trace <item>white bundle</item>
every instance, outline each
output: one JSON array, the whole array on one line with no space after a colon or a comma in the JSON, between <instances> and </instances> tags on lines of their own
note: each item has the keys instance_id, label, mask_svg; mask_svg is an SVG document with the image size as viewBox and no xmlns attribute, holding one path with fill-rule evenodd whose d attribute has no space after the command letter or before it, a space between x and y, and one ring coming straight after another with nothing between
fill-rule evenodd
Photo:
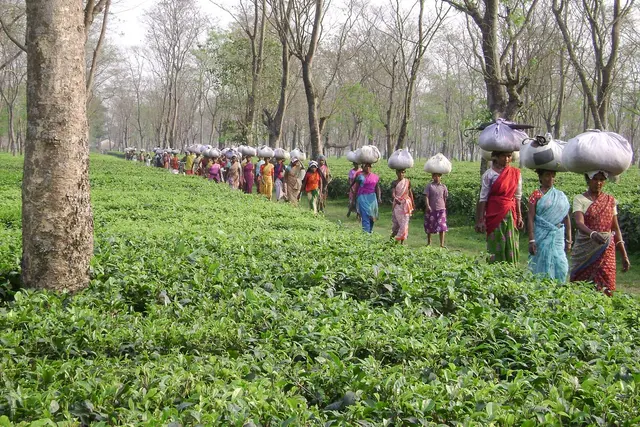
<instances>
[{"instance_id":1,"label":"white bundle","mask_svg":"<svg viewBox=\"0 0 640 427\"><path fill-rule=\"evenodd\" d=\"M478 143L481 148L488 151L497 151L508 152L519 151L521 144L528 136L525 132L509 127L510 122L503 119L497 119L496 122L486 127L479 135Z\"/></svg>"},{"instance_id":2,"label":"white bundle","mask_svg":"<svg viewBox=\"0 0 640 427\"><path fill-rule=\"evenodd\" d=\"M562 163L562 155L566 142L558 140L554 140L551 134L547 133L544 138L538 138L529 143L523 145L520 158L520 165L532 169L539 169L550 170L560 172L566 172L567 170Z\"/></svg>"},{"instance_id":3,"label":"white bundle","mask_svg":"<svg viewBox=\"0 0 640 427\"><path fill-rule=\"evenodd\" d=\"M388 166L392 169L401 170L405 169L412 168L414 164L414 160L410 153L405 149L399 149L392 154L388 160Z\"/></svg>"},{"instance_id":4,"label":"white bundle","mask_svg":"<svg viewBox=\"0 0 640 427\"><path fill-rule=\"evenodd\" d=\"M452 169L452 164L443 154L439 153L427 160L424 166L424 171L428 173L437 174L447 174L451 173Z\"/></svg>"},{"instance_id":5,"label":"white bundle","mask_svg":"<svg viewBox=\"0 0 640 427\"><path fill-rule=\"evenodd\" d=\"M616 133L603 131L597 130L589 130L569 140L563 151L562 162L569 171L580 173L584 173L596 170L603 170L614 176L620 175L630 167L632 162L633 154L632 148L629 142L622 136Z\"/></svg>"},{"instance_id":6,"label":"white bundle","mask_svg":"<svg viewBox=\"0 0 640 427\"><path fill-rule=\"evenodd\" d=\"M248 146L241 146L240 149L240 153L244 156L256 156L257 154L256 149L252 147Z\"/></svg>"},{"instance_id":7,"label":"white bundle","mask_svg":"<svg viewBox=\"0 0 640 427\"><path fill-rule=\"evenodd\" d=\"M287 153L284 149L280 148L276 148L274 151L274 157L279 160L282 159L286 159L286 158L289 153Z\"/></svg>"},{"instance_id":8,"label":"white bundle","mask_svg":"<svg viewBox=\"0 0 640 427\"><path fill-rule=\"evenodd\" d=\"M258 157L263 158L267 157L269 158L274 157L274 150L269 147L265 145L261 146L263 147L258 148L257 153Z\"/></svg>"},{"instance_id":9,"label":"white bundle","mask_svg":"<svg viewBox=\"0 0 640 427\"><path fill-rule=\"evenodd\" d=\"M173 154L179 154L180 152L179 150L175 149L174 149L170 152Z\"/></svg>"},{"instance_id":10,"label":"white bundle","mask_svg":"<svg viewBox=\"0 0 640 427\"><path fill-rule=\"evenodd\" d=\"M290 152L290 157L293 158L297 158L300 162L304 162L306 160L306 156L304 152L298 148L296 148Z\"/></svg>"},{"instance_id":11,"label":"white bundle","mask_svg":"<svg viewBox=\"0 0 640 427\"><path fill-rule=\"evenodd\" d=\"M492 152L481 149L480 150L481 156L484 160L488 161L492 161L492 157L491 156ZM512 155L512 163L515 163L519 161L520 157L520 155L518 151L514 151Z\"/></svg>"},{"instance_id":12,"label":"white bundle","mask_svg":"<svg viewBox=\"0 0 640 427\"><path fill-rule=\"evenodd\" d=\"M379 151L377 147L372 145L365 145L356 151L358 158L358 162L362 164L373 164L379 161L381 156Z\"/></svg>"},{"instance_id":13,"label":"white bundle","mask_svg":"<svg viewBox=\"0 0 640 427\"><path fill-rule=\"evenodd\" d=\"M358 161L357 159L356 152L354 151L349 151L346 156L347 161L354 163Z\"/></svg>"}]
</instances>

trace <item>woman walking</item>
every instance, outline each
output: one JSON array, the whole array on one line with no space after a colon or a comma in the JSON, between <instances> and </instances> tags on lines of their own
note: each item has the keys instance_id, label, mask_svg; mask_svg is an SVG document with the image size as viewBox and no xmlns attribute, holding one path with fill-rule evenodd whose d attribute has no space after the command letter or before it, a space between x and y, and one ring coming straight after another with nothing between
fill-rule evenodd
<instances>
[{"instance_id":1,"label":"woman walking","mask_svg":"<svg viewBox=\"0 0 640 427\"><path fill-rule=\"evenodd\" d=\"M616 288L616 258L615 254L616 248L622 257L623 272L630 270L630 264L618 222L616 201L612 196L602 192L608 173L604 171L594 171L584 174L588 189L583 193L575 196L573 204L574 219L578 230L572 256L570 279L572 282L579 281L589 281L594 283L597 290L601 291L610 297Z\"/></svg>"},{"instance_id":2,"label":"woman walking","mask_svg":"<svg viewBox=\"0 0 640 427\"><path fill-rule=\"evenodd\" d=\"M538 169L537 172L541 188L535 190L530 197L527 222L529 238L529 267L534 274L545 276L562 282L566 282L568 271L568 262L566 253L571 250L571 223L569 214L570 204L565 194L554 187L556 171Z\"/></svg>"},{"instance_id":3,"label":"woman walking","mask_svg":"<svg viewBox=\"0 0 640 427\"><path fill-rule=\"evenodd\" d=\"M260 173L261 181L261 193L266 196L268 200L272 200L273 188L274 166L270 161L269 157L264 157L264 163L261 167Z\"/></svg>"},{"instance_id":4,"label":"woman walking","mask_svg":"<svg viewBox=\"0 0 640 427\"><path fill-rule=\"evenodd\" d=\"M238 160L237 154L233 153L231 156L230 164L227 173L227 181L230 187L231 188L237 190L241 188L242 180L243 176L242 169Z\"/></svg>"},{"instance_id":5,"label":"woman walking","mask_svg":"<svg viewBox=\"0 0 640 427\"><path fill-rule=\"evenodd\" d=\"M302 187L307 195L310 209L316 214L318 213L318 204L323 185L325 185L324 177L318 169L318 163L314 161L311 161L302 183Z\"/></svg>"},{"instance_id":6,"label":"woman walking","mask_svg":"<svg viewBox=\"0 0 640 427\"><path fill-rule=\"evenodd\" d=\"M379 218L378 208L381 198L381 193L379 185L379 177L375 174L371 172L372 165L369 163L364 164L362 173L357 176L354 183L356 194L356 206L361 218L362 227L365 232L372 233L374 222Z\"/></svg>"},{"instance_id":7,"label":"woman walking","mask_svg":"<svg viewBox=\"0 0 640 427\"><path fill-rule=\"evenodd\" d=\"M302 167L299 160L295 157L291 159L291 164L286 168L284 176L284 191L287 201L291 203L292 205L297 206L301 189L301 184L300 175L302 171Z\"/></svg>"},{"instance_id":8,"label":"woman walking","mask_svg":"<svg viewBox=\"0 0 640 427\"><path fill-rule=\"evenodd\" d=\"M274 176L275 184L274 182L275 190L276 201L280 201L280 200L284 195L283 186L284 188L284 176L285 170L284 159L278 159L274 167Z\"/></svg>"},{"instance_id":9,"label":"woman walking","mask_svg":"<svg viewBox=\"0 0 640 427\"><path fill-rule=\"evenodd\" d=\"M520 170L510 166L513 153L494 151L492 155L492 167L486 171L482 177L481 191L476 214L476 231L487 235L487 248L489 255L489 262L506 262L517 264L519 257L519 236L517 230L521 230L524 225L520 204L522 192L522 182Z\"/></svg>"},{"instance_id":10,"label":"woman walking","mask_svg":"<svg viewBox=\"0 0 640 427\"><path fill-rule=\"evenodd\" d=\"M392 210L392 230L391 237L403 244L408 236L409 224L409 220L414 209L414 199L409 178L405 178L405 169L396 170L397 180L392 183L392 193L393 197Z\"/></svg>"},{"instance_id":11,"label":"woman walking","mask_svg":"<svg viewBox=\"0 0 640 427\"><path fill-rule=\"evenodd\" d=\"M245 162L243 166L243 176L244 180L243 189L244 193L252 194L253 190L254 180L254 165L252 162L252 155L246 155Z\"/></svg>"}]
</instances>

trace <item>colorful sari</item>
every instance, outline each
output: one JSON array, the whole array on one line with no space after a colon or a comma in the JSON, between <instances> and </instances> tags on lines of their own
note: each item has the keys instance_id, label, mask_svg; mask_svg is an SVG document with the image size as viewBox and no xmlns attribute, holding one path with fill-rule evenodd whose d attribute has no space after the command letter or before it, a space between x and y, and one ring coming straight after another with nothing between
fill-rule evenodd
<instances>
[{"instance_id":1,"label":"colorful sari","mask_svg":"<svg viewBox=\"0 0 640 427\"><path fill-rule=\"evenodd\" d=\"M537 250L535 255L529 257L529 267L534 274L545 276L562 282L566 281L568 270L568 262L565 251L565 227L563 221L569 212L570 204L564 193L552 187L536 202L535 209L534 232Z\"/></svg>"},{"instance_id":2,"label":"colorful sari","mask_svg":"<svg viewBox=\"0 0 640 427\"><path fill-rule=\"evenodd\" d=\"M379 178L376 174L370 173L366 175L363 173L356 176L356 181L359 185L357 193L357 198L356 203L357 209L361 217L362 227L365 232L372 233L373 226L379 215L376 188Z\"/></svg>"},{"instance_id":3,"label":"colorful sari","mask_svg":"<svg viewBox=\"0 0 640 427\"><path fill-rule=\"evenodd\" d=\"M614 235L611 231L615 205L615 200L611 195L601 194L589 207L584 214L584 223L590 229L599 233L605 240L605 244L599 244L583 233L578 231L572 253L572 258L570 280L574 282L579 281L590 281L595 283L597 289L610 296L616 288L616 265Z\"/></svg>"},{"instance_id":4,"label":"colorful sari","mask_svg":"<svg viewBox=\"0 0 640 427\"><path fill-rule=\"evenodd\" d=\"M319 167L319 171L325 178L326 182L322 189L320 196L318 208L320 212L324 212L325 207L328 194L328 185L331 180L331 176L329 167L325 164Z\"/></svg>"},{"instance_id":5,"label":"colorful sari","mask_svg":"<svg viewBox=\"0 0 640 427\"><path fill-rule=\"evenodd\" d=\"M278 162L274 167L275 191L276 201L279 201L283 196L283 182L285 166L282 163Z\"/></svg>"},{"instance_id":6,"label":"colorful sari","mask_svg":"<svg viewBox=\"0 0 640 427\"><path fill-rule=\"evenodd\" d=\"M487 237L487 249L489 253L489 262L508 262L517 264L519 256L519 235L515 227L516 213L516 203L515 194L519 185L520 173L519 169L507 166L491 187L486 205L485 218Z\"/></svg>"},{"instance_id":7,"label":"colorful sari","mask_svg":"<svg viewBox=\"0 0 640 427\"><path fill-rule=\"evenodd\" d=\"M407 239L409 227L409 220L414 209L414 205L411 196L411 191L410 180L404 178L395 185L393 192L393 202L392 227L392 234L397 241L403 241Z\"/></svg>"},{"instance_id":8,"label":"colorful sari","mask_svg":"<svg viewBox=\"0 0 640 427\"><path fill-rule=\"evenodd\" d=\"M301 190L301 182L299 178L302 168L298 163L297 165L293 166L289 166L285 175L286 193L286 198L292 205L297 206L298 202L298 196Z\"/></svg>"},{"instance_id":9,"label":"colorful sari","mask_svg":"<svg viewBox=\"0 0 640 427\"><path fill-rule=\"evenodd\" d=\"M261 168L261 193L267 197L270 201L272 199L273 187L273 182L274 168L273 164L269 163L265 163Z\"/></svg>"},{"instance_id":10,"label":"colorful sari","mask_svg":"<svg viewBox=\"0 0 640 427\"><path fill-rule=\"evenodd\" d=\"M244 182L243 187L243 191L248 194L250 194L253 192L254 178L254 166L251 161L247 161L243 168Z\"/></svg>"},{"instance_id":11,"label":"colorful sari","mask_svg":"<svg viewBox=\"0 0 640 427\"><path fill-rule=\"evenodd\" d=\"M231 164L228 169L227 177L227 181L230 187L231 188L236 190L240 188L240 178L242 169L240 163L236 162Z\"/></svg>"}]
</instances>

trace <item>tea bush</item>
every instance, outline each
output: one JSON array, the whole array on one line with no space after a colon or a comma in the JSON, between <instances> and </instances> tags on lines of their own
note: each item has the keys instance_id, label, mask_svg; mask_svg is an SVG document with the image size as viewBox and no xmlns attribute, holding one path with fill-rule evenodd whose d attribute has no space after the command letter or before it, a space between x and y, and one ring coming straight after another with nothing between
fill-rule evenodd
<instances>
[{"instance_id":1,"label":"tea bush","mask_svg":"<svg viewBox=\"0 0 640 427\"><path fill-rule=\"evenodd\" d=\"M95 216L95 250L89 288L75 295L28 290L12 291L13 279L19 274L20 228L12 221L0 220L0 283L6 290L0 313L0 425L74 423L104 425L142 424L266 426L277 425L637 425L640 421L640 302L625 294L603 297L586 284L559 285L510 266L487 266L467 257L434 249L409 249L320 219L286 205L269 202L193 177L182 177L102 155L91 159L92 200ZM20 177L19 160L0 154L0 196L9 201L2 215L19 213Z\"/></svg>"}]
</instances>

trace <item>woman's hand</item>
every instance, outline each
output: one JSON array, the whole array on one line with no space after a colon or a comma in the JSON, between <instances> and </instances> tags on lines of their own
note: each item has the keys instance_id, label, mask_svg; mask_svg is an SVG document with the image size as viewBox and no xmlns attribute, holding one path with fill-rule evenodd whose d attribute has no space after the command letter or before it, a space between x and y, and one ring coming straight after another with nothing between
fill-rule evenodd
<instances>
[{"instance_id":1,"label":"woman's hand","mask_svg":"<svg viewBox=\"0 0 640 427\"><path fill-rule=\"evenodd\" d=\"M631 267L630 262L628 258L629 257L625 257L624 259L623 257L622 264L623 266L622 271L625 272L629 271L630 267Z\"/></svg>"},{"instance_id":2,"label":"woman's hand","mask_svg":"<svg viewBox=\"0 0 640 427\"><path fill-rule=\"evenodd\" d=\"M606 239L599 233L595 231L592 231L590 234L590 239L594 241L599 244L604 244L606 241Z\"/></svg>"},{"instance_id":3,"label":"woman's hand","mask_svg":"<svg viewBox=\"0 0 640 427\"><path fill-rule=\"evenodd\" d=\"M565 241L565 252L567 253L571 253L572 243L568 241Z\"/></svg>"},{"instance_id":4,"label":"woman's hand","mask_svg":"<svg viewBox=\"0 0 640 427\"><path fill-rule=\"evenodd\" d=\"M523 217L518 217L516 224L516 228L519 230L522 230L524 227L524 222L522 218Z\"/></svg>"},{"instance_id":5,"label":"woman's hand","mask_svg":"<svg viewBox=\"0 0 640 427\"><path fill-rule=\"evenodd\" d=\"M486 231L486 227L485 223L476 223L475 227L475 231L479 233L485 233Z\"/></svg>"},{"instance_id":6,"label":"woman's hand","mask_svg":"<svg viewBox=\"0 0 640 427\"><path fill-rule=\"evenodd\" d=\"M535 242L529 242L529 254L532 255L536 255L537 249L537 247Z\"/></svg>"}]
</instances>

